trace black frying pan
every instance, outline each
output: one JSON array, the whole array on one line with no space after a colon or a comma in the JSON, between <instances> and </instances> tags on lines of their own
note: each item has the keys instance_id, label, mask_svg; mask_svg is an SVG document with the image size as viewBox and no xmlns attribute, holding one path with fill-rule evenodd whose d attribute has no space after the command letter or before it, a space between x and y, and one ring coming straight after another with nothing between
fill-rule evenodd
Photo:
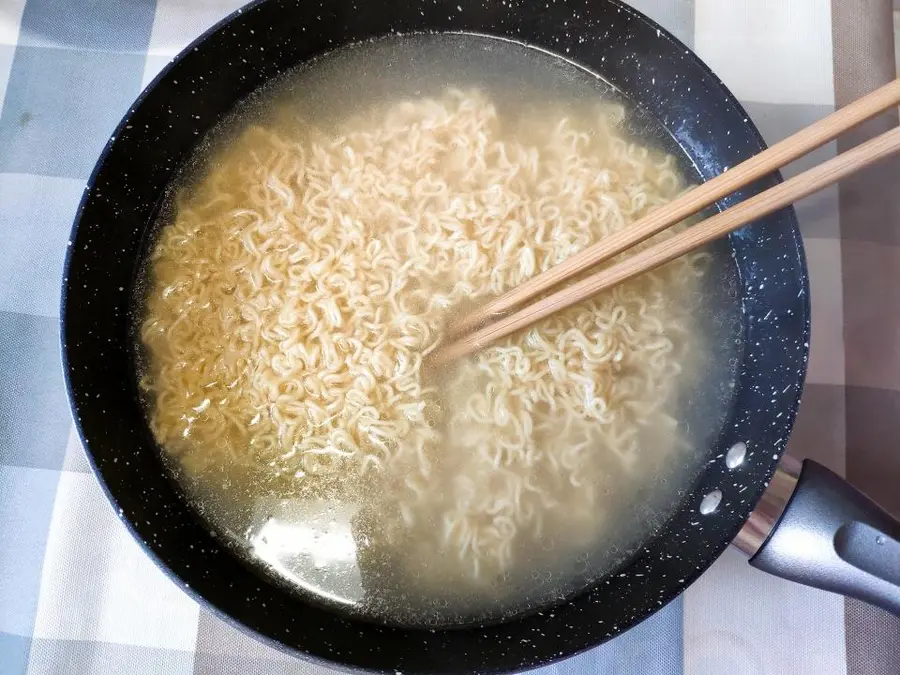
<instances>
[{"instance_id":1,"label":"black frying pan","mask_svg":"<svg viewBox=\"0 0 900 675\"><path fill-rule=\"evenodd\" d=\"M77 426L101 483L125 524L174 581L203 602L276 644L308 656L358 668L432 672L506 671L539 665L602 643L638 623L678 595L708 567L738 534L774 473L792 427L803 384L809 345L809 288L795 213L787 208L731 236L730 243L741 280L744 344L733 408L701 472L666 525L612 575L553 609L496 625L433 631L375 625L309 604L263 580L243 564L194 515L164 471L138 401L129 336L131 294L146 236L168 183L198 142L239 100L282 71L346 43L397 32L437 30L480 32L526 42L562 54L599 74L663 124L706 180L764 148L763 141L734 97L696 56L653 22L615 0L560 0L550 3L384 0L267 0L238 11L188 48L142 95L111 138L93 174L71 238L63 289L62 346L69 392ZM898 557L898 525L821 467L808 465L780 526L753 561L783 575L865 597L897 610L900 594L886 560ZM819 555L815 565L806 565L793 537L798 527L818 537L806 552ZM739 200L775 183L775 176L725 201ZM769 534L766 522L747 547L752 552ZM727 451L741 442L749 448L742 462ZM853 503L835 506L834 497Z\"/></svg>"}]
</instances>

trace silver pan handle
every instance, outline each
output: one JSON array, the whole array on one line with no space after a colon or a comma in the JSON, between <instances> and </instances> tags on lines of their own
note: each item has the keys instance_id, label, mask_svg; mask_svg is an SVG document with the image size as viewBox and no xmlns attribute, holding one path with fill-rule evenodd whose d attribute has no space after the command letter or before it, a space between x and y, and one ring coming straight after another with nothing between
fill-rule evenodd
<instances>
[{"instance_id":1,"label":"silver pan handle","mask_svg":"<svg viewBox=\"0 0 900 675\"><path fill-rule=\"evenodd\" d=\"M751 557L749 561L752 566L777 576L818 588L843 594L871 603L900 616L900 523L867 497L832 471L811 460L805 460L797 473L796 459L783 462L759 504L734 543Z\"/></svg>"}]
</instances>

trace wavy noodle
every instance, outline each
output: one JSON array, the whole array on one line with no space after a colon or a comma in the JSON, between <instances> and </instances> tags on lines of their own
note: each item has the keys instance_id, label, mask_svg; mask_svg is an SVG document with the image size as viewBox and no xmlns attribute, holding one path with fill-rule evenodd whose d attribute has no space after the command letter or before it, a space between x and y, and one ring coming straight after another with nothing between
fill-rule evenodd
<instances>
[{"instance_id":1,"label":"wavy noodle","mask_svg":"<svg viewBox=\"0 0 900 675\"><path fill-rule=\"evenodd\" d=\"M692 328L682 299L697 291L697 258L685 258L561 313L438 375L423 365L459 309L513 287L671 200L683 188L672 158L636 144L620 132L624 111L615 105L596 110L590 119L568 117L550 107L523 113L513 122L503 121L483 93L450 91L441 98L409 101L374 110L330 135L295 122L282 128L250 127L211 162L206 175L178 198L173 222L164 227L152 255L152 280L141 335L151 359L145 385L152 398L152 427L158 441L192 474L228 464L262 469L296 493L367 502L378 517L373 537L414 557L428 553L437 575L452 567L473 579L509 571L521 546L539 539L551 522L567 524L556 536L575 547L596 537L612 505L603 501L604 484L641 471L652 432L663 455L679 446L672 399Z\"/></svg>"}]
</instances>

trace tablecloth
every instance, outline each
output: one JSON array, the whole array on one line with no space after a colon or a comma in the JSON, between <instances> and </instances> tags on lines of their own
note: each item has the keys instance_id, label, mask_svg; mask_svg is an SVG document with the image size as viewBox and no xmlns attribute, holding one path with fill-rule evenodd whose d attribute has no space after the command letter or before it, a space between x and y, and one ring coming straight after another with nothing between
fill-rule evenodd
<instances>
[{"instance_id":1,"label":"tablecloth","mask_svg":"<svg viewBox=\"0 0 900 675\"><path fill-rule=\"evenodd\" d=\"M58 342L58 299L62 263L74 214L99 151L135 96L185 44L242 3L238 0L0 0L0 489L0 675L99 674L145 675L293 673L323 675L328 671L272 649L219 620L177 588L139 549L102 495L73 430L62 379ZM809 379L790 451L797 456L813 456L856 481L896 514L900 509L900 307L900 164L894 161L797 204L811 272L813 324ZM542 674L709 675L897 675L900 671L900 622L882 612L838 596L784 582L751 569L737 552L730 549L692 588L645 623L600 648L544 669ZM890 0L632 0L634 4L696 50L736 94L771 144L895 76ZM793 166L787 175L897 123L889 114Z\"/></svg>"}]
</instances>

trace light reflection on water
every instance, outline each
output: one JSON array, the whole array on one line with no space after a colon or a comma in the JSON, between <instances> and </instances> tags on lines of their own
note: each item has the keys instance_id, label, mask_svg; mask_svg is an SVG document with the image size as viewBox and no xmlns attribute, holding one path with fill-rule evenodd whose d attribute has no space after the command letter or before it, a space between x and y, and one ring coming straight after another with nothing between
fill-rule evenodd
<instances>
[{"instance_id":1,"label":"light reflection on water","mask_svg":"<svg viewBox=\"0 0 900 675\"><path fill-rule=\"evenodd\" d=\"M324 599L347 605L355 605L362 601L364 593L357 557L357 545L352 532L352 520L359 508L352 504L292 499L262 499L255 502L251 524L247 531L247 538L251 554L284 580Z\"/></svg>"}]
</instances>

